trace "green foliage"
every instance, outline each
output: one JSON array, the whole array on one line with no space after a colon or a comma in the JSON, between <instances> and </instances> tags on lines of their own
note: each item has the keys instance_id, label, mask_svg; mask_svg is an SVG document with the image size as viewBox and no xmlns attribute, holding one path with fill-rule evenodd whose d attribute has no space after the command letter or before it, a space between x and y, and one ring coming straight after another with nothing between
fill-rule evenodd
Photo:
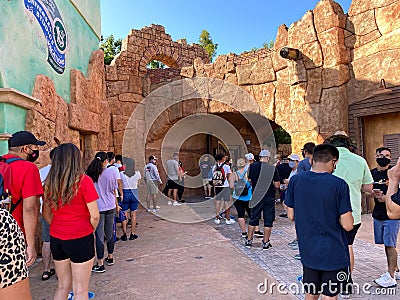
<instances>
[{"instance_id":1,"label":"green foliage","mask_svg":"<svg viewBox=\"0 0 400 300\"><path fill-rule=\"evenodd\" d=\"M280 144L291 144L291 136L281 127L279 127L274 130L275 141L277 145Z\"/></svg>"},{"instance_id":2,"label":"green foliage","mask_svg":"<svg viewBox=\"0 0 400 300\"><path fill-rule=\"evenodd\" d=\"M210 61L212 61L216 54L216 51L218 47L218 44L214 44L212 39L208 31L204 29L201 33L199 38L199 42L200 46L204 48L206 51L210 59Z\"/></svg>"},{"instance_id":3,"label":"green foliage","mask_svg":"<svg viewBox=\"0 0 400 300\"><path fill-rule=\"evenodd\" d=\"M111 36L106 37L103 42L100 43L100 47L104 52L104 61L105 65L110 65L115 56L121 51L122 39L120 38L115 40L114 35L109 35Z\"/></svg>"},{"instance_id":4,"label":"green foliage","mask_svg":"<svg viewBox=\"0 0 400 300\"><path fill-rule=\"evenodd\" d=\"M274 47L274 43L276 43L272 40L271 40L268 42L263 44L263 47L268 49L272 49Z\"/></svg>"},{"instance_id":5,"label":"green foliage","mask_svg":"<svg viewBox=\"0 0 400 300\"><path fill-rule=\"evenodd\" d=\"M163 63L156 60L153 60L147 64L147 68L152 69L164 69L166 67Z\"/></svg>"}]
</instances>

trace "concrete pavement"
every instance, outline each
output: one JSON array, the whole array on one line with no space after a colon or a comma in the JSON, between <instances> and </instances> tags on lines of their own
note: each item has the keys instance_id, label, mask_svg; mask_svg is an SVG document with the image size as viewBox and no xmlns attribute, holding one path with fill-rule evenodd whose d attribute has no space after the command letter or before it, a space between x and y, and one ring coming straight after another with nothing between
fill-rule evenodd
<instances>
[{"instance_id":1,"label":"concrete pavement","mask_svg":"<svg viewBox=\"0 0 400 300\"><path fill-rule=\"evenodd\" d=\"M139 212L138 240L133 241L117 242L114 254L115 262L113 266L106 267L106 272L102 274L92 274L89 289L95 293L95 299L186 299L190 297L196 299L265 299L271 297L275 299L303 299L301 288L296 279L302 273L301 263L292 257L298 252L290 249L286 244L295 237L293 224L288 220L277 217L271 237L272 249L267 251L261 251L261 240L255 240L252 249L245 248L238 224L229 225L223 224L217 225L211 220L193 224L183 224L164 220L141 208ZM386 259L383 247L373 245L372 215L363 215L363 223L354 245L356 263L353 280L360 286L360 294L352 295L353 299L397 299L396 296L376 295L386 291L377 289L372 281L386 271ZM38 261L30 270L32 291L34 299L52 299L57 283L55 275L49 281L41 281L42 265ZM171 207L162 202L160 205L165 214L173 219L179 219L179 214L191 214L190 209L187 205L180 207ZM400 286L393 290L399 296ZM281 206L277 205L277 216L281 211ZM212 204L207 207L212 210ZM188 202L194 202L192 198ZM206 205L203 209L208 210Z\"/></svg>"}]
</instances>

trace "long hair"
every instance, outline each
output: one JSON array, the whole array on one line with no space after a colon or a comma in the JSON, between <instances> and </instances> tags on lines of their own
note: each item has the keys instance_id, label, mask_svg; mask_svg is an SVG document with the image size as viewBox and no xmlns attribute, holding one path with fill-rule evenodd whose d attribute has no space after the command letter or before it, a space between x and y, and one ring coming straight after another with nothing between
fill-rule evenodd
<instances>
[{"instance_id":1,"label":"long hair","mask_svg":"<svg viewBox=\"0 0 400 300\"><path fill-rule=\"evenodd\" d=\"M50 202L51 206L57 209L71 202L72 199L77 193L81 179L83 174L82 161L80 150L72 143L65 143L54 149L51 168L44 184L44 196L45 200Z\"/></svg>"},{"instance_id":2,"label":"long hair","mask_svg":"<svg viewBox=\"0 0 400 300\"><path fill-rule=\"evenodd\" d=\"M125 165L125 169L124 174L128 176L129 177L131 177L135 175L135 161L131 158L129 158L125 157L124 160Z\"/></svg>"},{"instance_id":3,"label":"long hair","mask_svg":"<svg viewBox=\"0 0 400 300\"><path fill-rule=\"evenodd\" d=\"M103 165L104 161L108 159L107 153L105 152L97 152L94 159L92 160L87 169L86 172L87 175L92 178L93 182L97 182L100 175L102 174L103 170Z\"/></svg>"}]
</instances>

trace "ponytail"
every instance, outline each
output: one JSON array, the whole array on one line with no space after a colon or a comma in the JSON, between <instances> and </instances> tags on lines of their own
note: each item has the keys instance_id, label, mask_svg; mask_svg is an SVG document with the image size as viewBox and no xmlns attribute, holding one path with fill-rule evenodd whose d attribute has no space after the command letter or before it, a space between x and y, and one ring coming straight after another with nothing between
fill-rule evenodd
<instances>
[{"instance_id":1,"label":"ponytail","mask_svg":"<svg viewBox=\"0 0 400 300\"><path fill-rule=\"evenodd\" d=\"M92 160L87 169L86 172L87 175L92 178L93 182L98 182L98 179L101 174L102 174L103 170L103 165L104 161L106 161L108 157L106 152L97 152L94 159Z\"/></svg>"}]
</instances>

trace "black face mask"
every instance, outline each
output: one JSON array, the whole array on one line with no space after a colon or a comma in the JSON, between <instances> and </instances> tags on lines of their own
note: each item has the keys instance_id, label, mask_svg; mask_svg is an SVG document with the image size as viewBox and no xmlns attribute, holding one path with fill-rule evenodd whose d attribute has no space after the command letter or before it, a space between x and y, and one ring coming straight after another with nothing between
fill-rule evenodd
<instances>
[{"instance_id":1,"label":"black face mask","mask_svg":"<svg viewBox=\"0 0 400 300\"><path fill-rule=\"evenodd\" d=\"M32 150L31 148L32 152L30 155L29 153L26 160L30 162L33 162L37 160L39 156L39 150Z\"/></svg>"},{"instance_id":2,"label":"black face mask","mask_svg":"<svg viewBox=\"0 0 400 300\"><path fill-rule=\"evenodd\" d=\"M391 160L389 158L383 157L381 158L377 158L376 160L377 164L381 167L385 167L388 166Z\"/></svg>"},{"instance_id":3,"label":"black face mask","mask_svg":"<svg viewBox=\"0 0 400 300\"><path fill-rule=\"evenodd\" d=\"M305 151L303 149L302 153L302 157L305 158Z\"/></svg>"}]
</instances>

